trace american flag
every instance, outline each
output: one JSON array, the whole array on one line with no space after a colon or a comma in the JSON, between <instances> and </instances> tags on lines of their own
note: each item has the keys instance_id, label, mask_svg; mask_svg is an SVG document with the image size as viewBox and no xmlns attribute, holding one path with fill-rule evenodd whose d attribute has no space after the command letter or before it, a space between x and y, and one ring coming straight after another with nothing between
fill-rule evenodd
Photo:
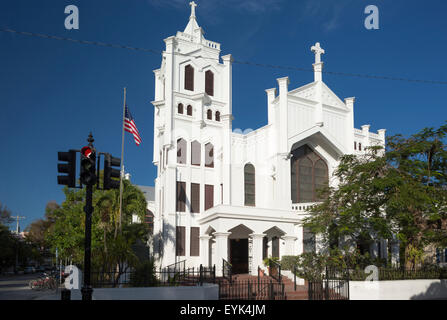
<instances>
[{"instance_id":1,"label":"american flag","mask_svg":"<svg viewBox=\"0 0 447 320\"><path fill-rule=\"evenodd\" d=\"M133 134L134 140L137 145L138 146L141 142L142 141L137 128L129 110L126 104L125 110L125 114L124 127L125 131L129 132Z\"/></svg>"}]
</instances>

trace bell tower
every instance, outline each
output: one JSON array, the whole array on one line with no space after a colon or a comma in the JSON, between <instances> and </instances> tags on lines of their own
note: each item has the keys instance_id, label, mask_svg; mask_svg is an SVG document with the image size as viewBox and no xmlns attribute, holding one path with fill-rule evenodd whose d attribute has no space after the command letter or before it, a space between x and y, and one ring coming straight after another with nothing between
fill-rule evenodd
<instances>
[{"instance_id":1,"label":"bell tower","mask_svg":"<svg viewBox=\"0 0 447 320\"><path fill-rule=\"evenodd\" d=\"M159 216L172 226L178 226L178 205L177 182L184 183L186 198L191 199L191 184L200 185L200 212L205 211L205 184L209 190L213 185L213 205L222 203L231 204L230 178L232 115L232 55L220 56L221 44L204 38L205 33L196 20L196 3L192 0L190 17L185 29L165 39L165 49L162 54L161 68L154 70L155 80L154 119L154 139L153 162L157 167L156 190L156 200ZM212 157L212 167L206 162ZM187 205L185 209L187 213L191 210Z\"/></svg>"}]
</instances>

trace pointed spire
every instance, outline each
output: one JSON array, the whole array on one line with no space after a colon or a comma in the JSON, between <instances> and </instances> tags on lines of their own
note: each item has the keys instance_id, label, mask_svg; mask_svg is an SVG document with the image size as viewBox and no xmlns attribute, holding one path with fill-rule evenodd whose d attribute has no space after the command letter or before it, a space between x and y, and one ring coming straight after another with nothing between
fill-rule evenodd
<instances>
[{"instance_id":1,"label":"pointed spire","mask_svg":"<svg viewBox=\"0 0 447 320\"><path fill-rule=\"evenodd\" d=\"M195 8L198 5L193 1L192 0L189 4L191 7L191 13L188 24L183 32L190 35L191 36L191 40L200 43L203 35L203 31L199 26L196 21Z\"/></svg>"}]
</instances>

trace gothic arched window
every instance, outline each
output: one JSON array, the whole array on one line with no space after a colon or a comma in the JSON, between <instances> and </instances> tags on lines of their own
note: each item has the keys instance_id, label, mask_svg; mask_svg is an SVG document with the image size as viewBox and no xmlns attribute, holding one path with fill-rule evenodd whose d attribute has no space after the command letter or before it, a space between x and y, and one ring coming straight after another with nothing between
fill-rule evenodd
<instances>
[{"instance_id":1,"label":"gothic arched window","mask_svg":"<svg viewBox=\"0 0 447 320\"><path fill-rule=\"evenodd\" d=\"M318 191L328 185L328 167L324 160L309 147L305 145L292 151L291 168L291 193L292 203L300 203L322 201L323 197Z\"/></svg>"},{"instance_id":2,"label":"gothic arched window","mask_svg":"<svg viewBox=\"0 0 447 320\"><path fill-rule=\"evenodd\" d=\"M177 163L182 164L186 164L186 155L187 147L186 140L185 140L181 138L177 140Z\"/></svg>"},{"instance_id":3,"label":"gothic arched window","mask_svg":"<svg viewBox=\"0 0 447 320\"><path fill-rule=\"evenodd\" d=\"M185 69L184 76L185 74L184 85L184 89L187 90L194 91L194 69L191 65L187 65L186 67L185 65Z\"/></svg>"},{"instance_id":4,"label":"gothic arched window","mask_svg":"<svg viewBox=\"0 0 447 320\"><path fill-rule=\"evenodd\" d=\"M218 111L216 111L215 115L215 119L216 121L220 121L220 112Z\"/></svg>"},{"instance_id":5,"label":"gothic arched window","mask_svg":"<svg viewBox=\"0 0 447 320\"><path fill-rule=\"evenodd\" d=\"M207 118L208 120L212 120L212 113L211 109L208 109L207 112Z\"/></svg>"},{"instance_id":6,"label":"gothic arched window","mask_svg":"<svg viewBox=\"0 0 447 320\"><path fill-rule=\"evenodd\" d=\"M197 141L193 141L191 144L191 165L193 165L200 166L201 154L201 144Z\"/></svg>"},{"instance_id":7,"label":"gothic arched window","mask_svg":"<svg viewBox=\"0 0 447 320\"><path fill-rule=\"evenodd\" d=\"M192 116L192 107L193 106L189 105L187 107L187 114L188 116Z\"/></svg>"},{"instance_id":8,"label":"gothic arched window","mask_svg":"<svg viewBox=\"0 0 447 320\"><path fill-rule=\"evenodd\" d=\"M313 190L312 175L313 163L308 157L304 157L298 161L298 182L299 202L313 202Z\"/></svg>"},{"instance_id":9,"label":"gothic arched window","mask_svg":"<svg viewBox=\"0 0 447 320\"><path fill-rule=\"evenodd\" d=\"M253 165L249 163L244 166L244 205L247 206L255 206L255 169Z\"/></svg>"},{"instance_id":10,"label":"gothic arched window","mask_svg":"<svg viewBox=\"0 0 447 320\"><path fill-rule=\"evenodd\" d=\"M178 113L183 114L183 105L184 104L180 103L178 105L178 111L177 109Z\"/></svg>"},{"instance_id":11,"label":"gothic arched window","mask_svg":"<svg viewBox=\"0 0 447 320\"><path fill-rule=\"evenodd\" d=\"M326 164L322 159L315 161L314 168L314 193L315 201L320 201L324 200L322 196L319 191L320 190L326 186L327 186L328 180L328 169Z\"/></svg>"},{"instance_id":12,"label":"gothic arched window","mask_svg":"<svg viewBox=\"0 0 447 320\"><path fill-rule=\"evenodd\" d=\"M205 146L205 166L208 167L213 168L214 166L214 161L213 146L211 143L207 143Z\"/></svg>"},{"instance_id":13,"label":"gothic arched window","mask_svg":"<svg viewBox=\"0 0 447 320\"><path fill-rule=\"evenodd\" d=\"M209 70L205 72L205 91L208 95L213 96L214 92L214 75L212 71Z\"/></svg>"}]
</instances>

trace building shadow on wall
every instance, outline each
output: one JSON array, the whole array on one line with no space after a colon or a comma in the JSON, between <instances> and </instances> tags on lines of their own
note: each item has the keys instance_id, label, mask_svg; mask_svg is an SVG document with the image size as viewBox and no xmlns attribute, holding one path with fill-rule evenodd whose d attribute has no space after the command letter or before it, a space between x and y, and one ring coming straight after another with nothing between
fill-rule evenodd
<instances>
[{"instance_id":1,"label":"building shadow on wall","mask_svg":"<svg viewBox=\"0 0 447 320\"><path fill-rule=\"evenodd\" d=\"M441 282L432 283L426 291L426 292L416 295L412 296L409 300L447 300L447 279L443 279L439 281Z\"/></svg>"},{"instance_id":2,"label":"building shadow on wall","mask_svg":"<svg viewBox=\"0 0 447 320\"><path fill-rule=\"evenodd\" d=\"M157 254L159 259L163 258L164 252L164 248L166 243L169 242L175 243L175 227L168 223L164 223L163 227L163 231L161 231L153 235L153 250L154 254Z\"/></svg>"}]
</instances>

